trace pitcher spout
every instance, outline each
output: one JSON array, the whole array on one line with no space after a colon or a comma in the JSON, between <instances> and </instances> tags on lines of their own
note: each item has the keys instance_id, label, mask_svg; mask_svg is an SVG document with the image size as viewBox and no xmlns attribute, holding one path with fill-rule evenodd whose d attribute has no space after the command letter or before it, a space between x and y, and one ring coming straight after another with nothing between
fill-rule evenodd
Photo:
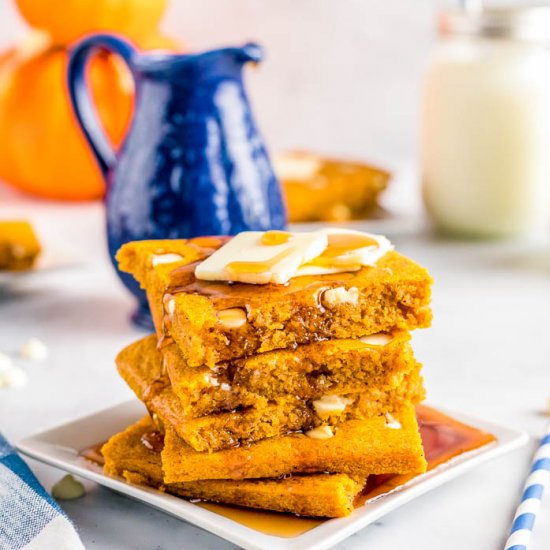
<instances>
[{"instance_id":1,"label":"pitcher spout","mask_svg":"<svg viewBox=\"0 0 550 550\"><path fill-rule=\"evenodd\" d=\"M234 48L234 51L238 60L242 63L251 62L257 63L263 60L264 55L264 51L262 47L258 44L253 42L249 42L239 48Z\"/></svg>"}]
</instances>

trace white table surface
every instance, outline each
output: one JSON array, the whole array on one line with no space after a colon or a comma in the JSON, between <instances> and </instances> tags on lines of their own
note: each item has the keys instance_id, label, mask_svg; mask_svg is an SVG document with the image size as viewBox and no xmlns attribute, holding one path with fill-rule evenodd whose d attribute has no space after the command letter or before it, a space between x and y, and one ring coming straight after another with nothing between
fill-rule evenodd
<instances>
[{"instance_id":1,"label":"white table surface","mask_svg":"<svg viewBox=\"0 0 550 550\"><path fill-rule=\"evenodd\" d=\"M537 435L542 430L546 405L550 395L550 245L546 239L524 243L470 243L436 240L421 225L406 220L388 226L388 234L400 250L428 267L435 279L433 328L415 334L416 355L422 363L430 401ZM21 363L30 376L30 383L23 389L0 390L0 429L11 441L133 397L116 372L112 361L118 350L142 334L128 322L133 303L110 266L104 244L103 210L100 204L63 204L30 200L0 189L0 218L24 217L33 221L46 247L77 247L85 262L77 268L24 279L0 290L0 351L13 354L28 337L39 337L49 346L50 356L44 363ZM414 501L339 544L338 549L409 550L496 550L502 548L535 444L498 459ZM232 545L206 532L90 483L85 498L61 504L78 528L87 549L229 549ZM547 548L550 537L550 497L537 524L532 550ZM48 489L64 473L31 461L31 468Z\"/></svg>"}]
</instances>

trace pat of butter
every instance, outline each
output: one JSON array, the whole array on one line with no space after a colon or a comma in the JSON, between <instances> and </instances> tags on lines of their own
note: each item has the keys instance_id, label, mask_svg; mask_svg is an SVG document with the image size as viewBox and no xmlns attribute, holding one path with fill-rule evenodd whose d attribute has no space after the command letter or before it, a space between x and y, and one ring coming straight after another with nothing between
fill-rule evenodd
<instances>
[{"instance_id":1,"label":"pat of butter","mask_svg":"<svg viewBox=\"0 0 550 550\"><path fill-rule=\"evenodd\" d=\"M321 275L359 270L363 266L374 265L377 261L393 248L389 240L382 236L351 230L331 228L307 233L290 233L277 231L265 232L245 232L238 235L196 267L195 276L199 279L214 281L229 281L256 284L284 284L293 277L309 275Z\"/></svg>"},{"instance_id":2,"label":"pat of butter","mask_svg":"<svg viewBox=\"0 0 550 550\"><path fill-rule=\"evenodd\" d=\"M319 256L326 248L329 241L325 232L288 233L288 240L279 244L263 244L262 239L264 232L244 232L239 234L197 266L195 276L199 279L217 281L231 281L255 284L265 284L269 283L284 284L295 275L300 266Z\"/></svg>"},{"instance_id":3,"label":"pat of butter","mask_svg":"<svg viewBox=\"0 0 550 550\"><path fill-rule=\"evenodd\" d=\"M373 265L388 252L394 248L390 241L385 237L381 235L370 234L354 230L338 229L332 229L321 230L327 234L328 247L321 255L310 262L300 267L296 275L300 276L309 275L318 275L358 270L362 266L368 266Z\"/></svg>"}]
</instances>

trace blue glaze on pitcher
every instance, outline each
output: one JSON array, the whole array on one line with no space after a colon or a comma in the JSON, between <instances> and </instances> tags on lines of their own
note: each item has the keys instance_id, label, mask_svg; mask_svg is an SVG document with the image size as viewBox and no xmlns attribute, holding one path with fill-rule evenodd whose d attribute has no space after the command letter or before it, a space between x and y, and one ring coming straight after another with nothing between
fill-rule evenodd
<instances>
[{"instance_id":1,"label":"blue glaze on pitcher","mask_svg":"<svg viewBox=\"0 0 550 550\"><path fill-rule=\"evenodd\" d=\"M272 169L266 148L254 121L242 80L242 67L247 61L258 62L262 57L260 46L247 44L239 48L225 48L194 55L145 54L137 52L128 42L112 35L96 35L83 40L71 52L68 77L71 100L78 120L104 175L106 183L107 229L110 255L116 268L115 254L122 244L134 240L190 237L208 235L232 235L244 230L283 229L287 223L280 187ZM120 151L114 152L97 119L84 77L88 59L101 48L120 55L130 68L136 84L136 106L132 124ZM137 322L143 322L148 309L143 292L131 276L118 272L122 280L141 302Z\"/></svg>"}]
</instances>

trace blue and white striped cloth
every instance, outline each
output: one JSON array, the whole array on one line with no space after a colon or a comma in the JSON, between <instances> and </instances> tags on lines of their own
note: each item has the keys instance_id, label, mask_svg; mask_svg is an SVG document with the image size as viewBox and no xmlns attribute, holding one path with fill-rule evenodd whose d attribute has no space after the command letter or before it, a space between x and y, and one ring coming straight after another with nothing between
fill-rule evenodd
<instances>
[{"instance_id":1,"label":"blue and white striped cloth","mask_svg":"<svg viewBox=\"0 0 550 550\"><path fill-rule=\"evenodd\" d=\"M0 550L83 550L84 546L71 522L58 505L41 485L28 467L0 434Z\"/></svg>"},{"instance_id":2,"label":"blue and white striped cloth","mask_svg":"<svg viewBox=\"0 0 550 550\"><path fill-rule=\"evenodd\" d=\"M530 539L534 528L536 517L541 505L543 493L549 482L550 478L550 422L546 427L545 434L535 455L530 473L526 481L521 500L516 512L510 534L505 546L505 550L527 550Z\"/></svg>"}]
</instances>

